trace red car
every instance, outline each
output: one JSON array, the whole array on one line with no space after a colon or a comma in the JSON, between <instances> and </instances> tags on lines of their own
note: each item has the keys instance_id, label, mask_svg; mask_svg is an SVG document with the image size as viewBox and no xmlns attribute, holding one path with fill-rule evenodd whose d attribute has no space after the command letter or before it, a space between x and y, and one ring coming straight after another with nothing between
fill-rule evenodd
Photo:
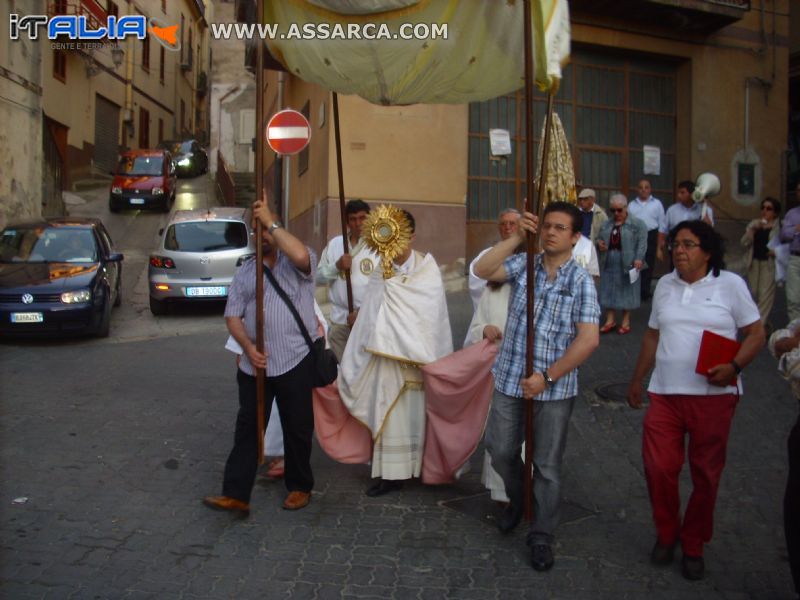
<instances>
[{"instance_id":1,"label":"red car","mask_svg":"<svg viewBox=\"0 0 800 600\"><path fill-rule=\"evenodd\" d=\"M168 213L175 198L177 182L174 165L170 153L164 150L154 150L149 149L125 152L121 156L111 186L109 200L109 208L112 213L124 208L156 208Z\"/></svg>"}]
</instances>

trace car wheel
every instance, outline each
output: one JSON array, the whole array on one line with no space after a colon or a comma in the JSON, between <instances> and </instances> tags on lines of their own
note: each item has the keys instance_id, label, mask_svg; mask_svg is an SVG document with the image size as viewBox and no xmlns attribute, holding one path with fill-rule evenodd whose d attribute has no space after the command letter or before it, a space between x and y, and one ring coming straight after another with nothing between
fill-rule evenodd
<instances>
[{"instance_id":1,"label":"car wheel","mask_svg":"<svg viewBox=\"0 0 800 600\"><path fill-rule=\"evenodd\" d=\"M167 213L170 211L171 202L170 201L170 197L165 195L164 199L162 209L161 207L162 212Z\"/></svg>"},{"instance_id":2,"label":"car wheel","mask_svg":"<svg viewBox=\"0 0 800 600\"><path fill-rule=\"evenodd\" d=\"M114 307L118 307L122 304L121 287L121 283L119 279L116 288L116 294L115 299L113 305Z\"/></svg>"},{"instance_id":3,"label":"car wheel","mask_svg":"<svg viewBox=\"0 0 800 600\"><path fill-rule=\"evenodd\" d=\"M159 300L150 296L149 298L150 312L155 316L162 316L167 314L167 307L165 301Z\"/></svg>"},{"instance_id":4,"label":"car wheel","mask_svg":"<svg viewBox=\"0 0 800 600\"><path fill-rule=\"evenodd\" d=\"M117 213L119 212L119 208L111 201L109 201L109 211L112 213Z\"/></svg>"},{"instance_id":5,"label":"car wheel","mask_svg":"<svg viewBox=\"0 0 800 600\"><path fill-rule=\"evenodd\" d=\"M107 291L105 298L100 322L98 324L96 332L96 337L105 338L109 336L110 332L111 306L110 297Z\"/></svg>"}]
</instances>

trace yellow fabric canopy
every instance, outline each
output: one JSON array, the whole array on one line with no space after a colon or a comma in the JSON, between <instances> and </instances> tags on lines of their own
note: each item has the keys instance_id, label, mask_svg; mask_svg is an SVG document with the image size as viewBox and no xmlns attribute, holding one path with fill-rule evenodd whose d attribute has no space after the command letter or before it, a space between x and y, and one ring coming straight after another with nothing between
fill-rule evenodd
<instances>
[{"instance_id":1,"label":"yellow fabric canopy","mask_svg":"<svg viewBox=\"0 0 800 600\"><path fill-rule=\"evenodd\" d=\"M356 94L375 104L451 103L456 104L487 100L524 87L524 36L522 0L271 0L266 3L262 23L278 25L279 34L267 42L271 54L295 76L342 94ZM555 89L561 76L561 66L569 56L569 17L567 0L531 0L535 79L541 90ZM429 35L423 39L383 39L412 31L417 24L420 32L438 27L440 36ZM382 36L378 39L353 39L357 36ZM446 39L442 36L446 24Z\"/></svg>"}]
</instances>

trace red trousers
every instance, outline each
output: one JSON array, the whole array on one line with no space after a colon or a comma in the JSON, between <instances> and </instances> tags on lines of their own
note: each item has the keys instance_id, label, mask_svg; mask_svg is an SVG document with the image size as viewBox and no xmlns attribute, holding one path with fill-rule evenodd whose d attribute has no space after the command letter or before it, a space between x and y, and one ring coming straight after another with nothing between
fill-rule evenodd
<instances>
[{"instance_id":1,"label":"red trousers","mask_svg":"<svg viewBox=\"0 0 800 600\"><path fill-rule=\"evenodd\" d=\"M650 405L644 419L643 456L646 477L659 543L669 545L680 539L683 553L692 556L702 556L704 543L710 541L713 529L713 515L720 477L725 464L728 436L738 397L733 394L705 396L695 395L664 395L649 393ZM680 515L679 475L684 463L685 435L689 435L688 456L693 488L682 523Z\"/></svg>"}]
</instances>

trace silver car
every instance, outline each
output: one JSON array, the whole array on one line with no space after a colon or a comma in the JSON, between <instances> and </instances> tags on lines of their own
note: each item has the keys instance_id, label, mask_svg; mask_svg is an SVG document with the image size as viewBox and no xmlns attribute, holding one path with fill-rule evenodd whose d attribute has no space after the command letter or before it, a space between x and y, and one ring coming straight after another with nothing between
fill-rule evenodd
<instances>
[{"instance_id":1,"label":"silver car","mask_svg":"<svg viewBox=\"0 0 800 600\"><path fill-rule=\"evenodd\" d=\"M243 208L229 207L216 207L205 210L177 210L169 223L161 232L161 238L158 248L150 257L148 271L150 310L155 316L167 313L167 302L176 300L201 301L225 299L237 268L248 258L255 255L254 237L251 233L250 223L251 211Z\"/></svg>"}]
</instances>

